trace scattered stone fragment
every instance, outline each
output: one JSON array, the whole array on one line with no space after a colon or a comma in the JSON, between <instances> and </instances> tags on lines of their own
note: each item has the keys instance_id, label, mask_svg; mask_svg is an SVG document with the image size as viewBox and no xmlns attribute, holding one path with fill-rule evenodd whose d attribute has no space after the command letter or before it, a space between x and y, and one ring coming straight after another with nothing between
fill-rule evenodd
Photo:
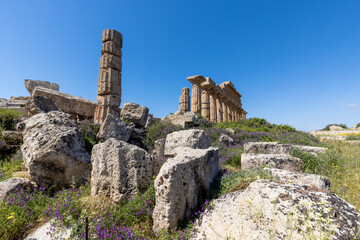
<instances>
[{"instance_id":1,"label":"scattered stone fragment","mask_svg":"<svg viewBox=\"0 0 360 240\"><path fill-rule=\"evenodd\" d=\"M302 164L302 160L300 159L287 154L259 154L245 153L241 155L241 167L242 169L246 169L257 168L263 165L269 165L270 167L292 171L300 171L301 169Z\"/></svg>"},{"instance_id":2,"label":"scattered stone fragment","mask_svg":"<svg viewBox=\"0 0 360 240\"><path fill-rule=\"evenodd\" d=\"M306 153L311 154L315 156L319 154L327 151L327 149L322 147L305 146L288 144L280 144L277 142L248 142L250 143L245 143L244 148L244 152L247 153L252 153L257 154L255 153L264 154L291 154L292 151L296 149Z\"/></svg>"},{"instance_id":3,"label":"scattered stone fragment","mask_svg":"<svg viewBox=\"0 0 360 240\"><path fill-rule=\"evenodd\" d=\"M219 169L218 148L200 149L195 149L184 147L180 147L175 150L177 153L176 157L167 160L161 168L159 173L155 180L156 203L153 215L153 228L156 233L164 229L169 229L178 226L179 222L190 217L193 210L197 208L201 198L205 199L209 196L211 183L218 173Z\"/></svg>"},{"instance_id":4,"label":"scattered stone fragment","mask_svg":"<svg viewBox=\"0 0 360 240\"><path fill-rule=\"evenodd\" d=\"M127 142L130 138L134 129L135 125L133 124L128 124L120 119L120 118L115 116L111 114L108 114L105 120L101 126L97 136L101 141L105 141L111 138L115 138L115 139Z\"/></svg>"},{"instance_id":5,"label":"scattered stone fragment","mask_svg":"<svg viewBox=\"0 0 360 240\"><path fill-rule=\"evenodd\" d=\"M221 134L219 137L219 142L220 142L228 146L232 145L234 142L233 138L232 138L225 134Z\"/></svg>"},{"instance_id":6,"label":"scattered stone fragment","mask_svg":"<svg viewBox=\"0 0 360 240\"><path fill-rule=\"evenodd\" d=\"M57 111L59 110L56 105L51 101L53 100L40 96L36 96L32 97L27 101L26 106L25 106L29 114L27 114L31 117L37 114L42 112L45 113L52 111Z\"/></svg>"},{"instance_id":7,"label":"scattered stone fragment","mask_svg":"<svg viewBox=\"0 0 360 240\"><path fill-rule=\"evenodd\" d=\"M24 143L21 147L25 168L28 169L30 177L40 186L47 187L53 186L58 187L67 186L73 183L78 184L82 183L84 179L90 175L91 167L90 155L86 152L84 139L77 127L77 125L70 115L59 111L53 111L48 113L40 113L26 120L26 127L23 133L23 139Z\"/></svg>"},{"instance_id":8,"label":"scattered stone fragment","mask_svg":"<svg viewBox=\"0 0 360 240\"><path fill-rule=\"evenodd\" d=\"M231 128L226 128L225 130L232 134L235 134L235 130Z\"/></svg>"},{"instance_id":9,"label":"scattered stone fragment","mask_svg":"<svg viewBox=\"0 0 360 240\"><path fill-rule=\"evenodd\" d=\"M264 239L307 239L308 235L315 239L335 239L339 240L348 239L355 239L356 234L360 231L360 221L359 212L351 205L336 195L324 190L317 189L308 185L286 184L282 184L267 180L257 180L249 185L247 189L243 191L238 191L227 194L213 201L210 205L195 223L190 239L194 240L241 239L247 240Z\"/></svg>"},{"instance_id":10,"label":"scattered stone fragment","mask_svg":"<svg viewBox=\"0 0 360 240\"><path fill-rule=\"evenodd\" d=\"M137 104L133 103L125 103L123 106L120 116L121 119L125 121L130 121L136 124L137 127L145 127L148 115L149 109L145 106L141 106Z\"/></svg>"},{"instance_id":11,"label":"scattered stone fragment","mask_svg":"<svg viewBox=\"0 0 360 240\"><path fill-rule=\"evenodd\" d=\"M22 188L31 188L35 186L36 185L28 180L29 179L19 177L14 177L16 178L11 178L4 181L0 182L0 201L5 201L9 195L9 194L14 193Z\"/></svg>"},{"instance_id":12,"label":"scattered stone fragment","mask_svg":"<svg viewBox=\"0 0 360 240\"><path fill-rule=\"evenodd\" d=\"M59 91L59 85L55 83L53 83L46 81L37 80L25 79L24 84L26 88L29 92L31 96L33 96L33 92L36 86L37 87L41 87L49 89L56 91Z\"/></svg>"},{"instance_id":13,"label":"scattered stone fragment","mask_svg":"<svg viewBox=\"0 0 360 240\"><path fill-rule=\"evenodd\" d=\"M149 185L150 182L153 175L152 163L151 156L144 150L128 143L111 138L103 143L95 145L92 151L92 163L93 165L91 177L91 195L96 196L96 195L105 196L116 202L126 199L131 199L136 193L145 191Z\"/></svg>"},{"instance_id":14,"label":"scattered stone fragment","mask_svg":"<svg viewBox=\"0 0 360 240\"><path fill-rule=\"evenodd\" d=\"M166 122L170 122L175 125L178 125L184 128L187 128L193 126L195 122L197 122L199 118L198 115L192 112L188 112L178 111L173 114L174 115L169 115L162 118L161 121Z\"/></svg>"},{"instance_id":15,"label":"scattered stone fragment","mask_svg":"<svg viewBox=\"0 0 360 240\"><path fill-rule=\"evenodd\" d=\"M188 130L184 130L171 133L167 135L165 143L164 154L167 157L174 157L175 155L175 148L180 147L188 147L196 149L206 149L210 147L211 145L209 138L208 138L203 130L194 129L190 129Z\"/></svg>"},{"instance_id":16,"label":"scattered stone fragment","mask_svg":"<svg viewBox=\"0 0 360 240\"><path fill-rule=\"evenodd\" d=\"M340 126L334 125L333 125L329 127L329 131L340 131L344 130L344 128Z\"/></svg>"},{"instance_id":17,"label":"scattered stone fragment","mask_svg":"<svg viewBox=\"0 0 360 240\"><path fill-rule=\"evenodd\" d=\"M273 176L286 183L292 183L300 185L308 185L313 186L320 189L329 189L330 187L330 180L322 176L313 174L301 173L293 172L281 169L271 168L264 168L264 172L265 171L269 173Z\"/></svg>"}]
</instances>

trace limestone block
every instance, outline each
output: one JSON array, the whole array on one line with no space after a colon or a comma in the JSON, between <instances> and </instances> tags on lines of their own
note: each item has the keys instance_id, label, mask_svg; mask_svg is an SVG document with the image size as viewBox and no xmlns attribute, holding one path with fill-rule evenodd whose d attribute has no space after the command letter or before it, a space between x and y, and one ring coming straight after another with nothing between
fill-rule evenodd
<instances>
[{"instance_id":1,"label":"limestone block","mask_svg":"<svg viewBox=\"0 0 360 240\"><path fill-rule=\"evenodd\" d=\"M184 130L171 133L167 135L165 143L164 154L167 157L171 157L175 156L175 149L179 147L187 147L195 149L206 149L210 147L211 145L209 138L208 138L203 130L194 129L190 129L188 130Z\"/></svg>"},{"instance_id":2,"label":"limestone block","mask_svg":"<svg viewBox=\"0 0 360 240\"><path fill-rule=\"evenodd\" d=\"M343 240L344 239L357 239L355 237L360 230L360 220L359 213L356 208L336 195L328 191L315 188L308 185L288 184L283 184L267 180L257 180L249 185L247 189L226 194L210 203L210 205L195 223L191 234L190 239L194 240L243 239L253 240L264 239L307 239L307 235L314 239L322 239L325 235L329 239Z\"/></svg>"},{"instance_id":3,"label":"limestone block","mask_svg":"<svg viewBox=\"0 0 360 240\"><path fill-rule=\"evenodd\" d=\"M195 122L197 122L199 118L198 115L192 112L176 111L173 115L169 115L162 118L161 121L166 121L170 122L175 125L178 125L184 128L192 127L193 126Z\"/></svg>"},{"instance_id":4,"label":"limestone block","mask_svg":"<svg viewBox=\"0 0 360 240\"><path fill-rule=\"evenodd\" d=\"M99 95L111 95L109 94L117 95L121 97L121 74L122 73L117 70L110 68L106 69L100 69L99 74L98 86L97 93Z\"/></svg>"},{"instance_id":5,"label":"limestone block","mask_svg":"<svg viewBox=\"0 0 360 240\"><path fill-rule=\"evenodd\" d=\"M144 127L146 123L148 115L149 109L145 106L141 106L137 104L133 103L125 103L123 106L120 116L121 119L124 120L128 120L134 123L139 127Z\"/></svg>"},{"instance_id":6,"label":"limestone block","mask_svg":"<svg viewBox=\"0 0 360 240\"><path fill-rule=\"evenodd\" d=\"M48 113L40 113L28 119L25 123L26 127L23 133L23 144L21 147L22 154L25 165L31 178L40 186L48 187L53 186L58 187L69 186L75 179L75 183L80 184L85 178L89 176L91 169L90 155L86 152L84 139L77 126L77 124L70 115L59 111L53 111Z\"/></svg>"},{"instance_id":7,"label":"limestone block","mask_svg":"<svg viewBox=\"0 0 360 240\"><path fill-rule=\"evenodd\" d=\"M115 30L111 29L106 29L103 31L102 38L102 42L104 43L110 41L114 41L120 43L120 48L122 48L122 38L123 40L121 33Z\"/></svg>"},{"instance_id":8,"label":"limestone block","mask_svg":"<svg viewBox=\"0 0 360 240\"><path fill-rule=\"evenodd\" d=\"M182 88L182 92L180 97L179 98L179 111L183 111L185 112L190 111L190 89L188 88Z\"/></svg>"},{"instance_id":9,"label":"limestone block","mask_svg":"<svg viewBox=\"0 0 360 240\"><path fill-rule=\"evenodd\" d=\"M28 115L30 116L30 117L42 112L46 113L52 111L57 111L59 110L57 106L51 101L53 100L40 96L32 96L27 102L25 107L29 113Z\"/></svg>"},{"instance_id":10,"label":"limestone block","mask_svg":"<svg viewBox=\"0 0 360 240\"><path fill-rule=\"evenodd\" d=\"M319 153L323 153L327 151L327 148L320 147L306 146L297 145L285 144L280 144L277 142L248 142L250 143L245 143L244 148L244 152L247 153L252 153L273 154L291 154L292 151L296 149L298 150L315 156L319 154Z\"/></svg>"},{"instance_id":11,"label":"limestone block","mask_svg":"<svg viewBox=\"0 0 360 240\"><path fill-rule=\"evenodd\" d=\"M104 54L103 54L100 60L100 68L109 69L107 68L112 68L117 70L121 72L122 70L122 62L120 57L110 54L106 53Z\"/></svg>"},{"instance_id":12,"label":"limestone block","mask_svg":"<svg viewBox=\"0 0 360 240\"><path fill-rule=\"evenodd\" d=\"M344 130L344 128L340 126L334 125L333 125L329 127L329 130L332 131L340 131Z\"/></svg>"},{"instance_id":13,"label":"limestone block","mask_svg":"<svg viewBox=\"0 0 360 240\"><path fill-rule=\"evenodd\" d=\"M46 81L37 80L25 79L24 84L26 88L29 92L32 97L33 95L33 91L35 88L36 87L41 87L49 89L56 91L59 91L59 85L55 83L53 83Z\"/></svg>"},{"instance_id":14,"label":"limestone block","mask_svg":"<svg viewBox=\"0 0 360 240\"><path fill-rule=\"evenodd\" d=\"M102 96L97 96L97 105L106 106L117 107L117 109L120 105L121 101L121 97L117 95L100 95Z\"/></svg>"},{"instance_id":15,"label":"limestone block","mask_svg":"<svg viewBox=\"0 0 360 240\"><path fill-rule=\"evenodd\" d=\"M134 129L135 125L133 124L128 124L120 119L120 118L111 114L108 114L101 126L99 131L96 137L102 141L105 141L111 138L115 138L115 139L127 142L130 138Z\"/></svg>"},{"instance_id":16,"label":"limestone block","mask_svg":"<svg viewBox=\"0 0 360 240\"><path fill-rule=\"evenodd\" d=\"M281 181L287 183L292 183L300 185L306 185L313 186L320 189L329 189L330 187L330 180L322 176L313 174L301 173L293 172L281 169L271 168L264 168L263 170L269 173L274 177L275 177Z\"/></svg>"},{"instance_id":17,"label":"limestone block","mask_svg":"<svg viewBox=\"0 0 360 240\"><path fill-rule=\"evenodd\" d=\"M98 105L95 110L94 117L94 122L98 124L102 124L105 119L109 113L115 116L119 116L120 114L120 109L116 107L112 107L107 105L106 106L102 105Z\"/></svg>"},{"instance_id":18,"label":"limestone block","mask_svg":"<svg viewBox=\"0 0 360 240\"><path fill-rule=\"evenodd\" d=\"M210 190L210 186L214 179L218 175L219 169L219 165L218 148L205 149L177 148L177 153L176 158L168 159L161 168L159 173L154 182L156 197L156 204L153 213L154 231L158 232L164 229L170 229L177 226L179 222L190 217L193 210L197 208L200 199L205 199L209 196Z\"/></svg>"},{"instance_id":19,"label":"limestone block","mask_svg":"<svg viewBox=\"0 0 360 240\"><path fill-rule=\"evenodd\" d=\"M14 193L22 188L31 188L35 186L36 185L28 180L29 179L18 177L14 177L16 178L11 178L4 181L0 182L0 201L6 201L6 200L9 195L9 194Z\"/></svg>"},{"instance_id":20,"label":"limestone block","mask_svg":"<svg viewBox=\"0 0 360 240\"><path fill-rule=\"evenodd\" d=\"M234 142L233 138L232 138L229 136L225 134L221 134L219 137L219 142L220 142L228 146L232 145Z\"/></svg>"},{"instance_id":21,"label":"limestone block","mask_svg":"<svg viewBox=\"0 0 360 240\"><path fill-rule=\"evenodd\" d=\"M151 156L144 150L128 143L111 138L103 143L95 145L92 151L92 163L93 165L91 177L91 196L105 196L116 202L127 199L131 199L136 193L145 191L149 184L153 175Z\"/></svg>"},{"instance_id":22,"label":"limestone block","mask_svg":"<svg viewBox=\"0 0 360 240\"><path fill-rule=\"evenodd\" d=\"M122 57L121 44L121 43L113 41L107 41L109 42L105 42L102 46L102 48L101 50L102 54L108 53L109 54L115 55L121 58Z\"/></svg>"},{"instance_id":23,"label":"limestone block","mask_svg":"<svg viewBox=\"0 0 360 240\"><path fill-rule=\"evenodd\" d=\"M300 171L301 169L302 164L302 160L300 159L287 154L259 154L245 153L241 155L241 167L242 169L246 169L257 168L263 165L269 165L270 167L292 171Z\"/></svg>"},{"instance_id":24,"label":"limestone block","mask_svg":"<svg viewBox=\"0 0 360 240\"><path fill-rule=\"evenodd\" d=\"M38 96L46 98L51 100L57 106L59 110L72 115L77 115L86 118L93 118L96 106L96 102L84 98L73 96L68 94L45 88L41 87L35 87L33 92L33 96Z\"/></svg>"}]
</instances>

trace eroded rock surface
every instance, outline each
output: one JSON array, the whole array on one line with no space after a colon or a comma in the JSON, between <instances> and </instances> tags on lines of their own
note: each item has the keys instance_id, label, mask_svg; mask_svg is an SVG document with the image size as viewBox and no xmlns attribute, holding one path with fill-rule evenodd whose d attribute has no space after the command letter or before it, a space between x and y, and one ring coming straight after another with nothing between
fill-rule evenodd
<instances>
[{"instance_id":1,"label":"eroded rock surface","mask_svg":"<svg viewBox=\"0 0 360 240\"><path fill-rule=\"evenodd\" d=\"M90 175L91 167L91 162L90 157L85 148L85 143L83 137L77 127L77 125L70 115L59 111L53 111L48 113L40 113L28 119L25 123L26 127L23 133L23 143L21 150L23 155L24 165L32 179L40 186L49 187L53 185L58 187L70 185L74 181L78 184L82 182L84 178Z\"/></svg>"},{"instance_id":2,"label":"eroded rock surface","mask_svg":"<svg viewBox=\"0 0 360 240\"><path fill-rule=\"evenodd\" d=\"M176 149L176 157L167 160L161 168L159 173L155 180L156 203L153 215L154 224L153 229L157 232L163 229L169 229L178 226L179 221L189 218L192 211L196 209L199 205L200 199L206 199L210 191L210 186L214 179L217 175L219 170L218 148L200 149L195 149L184 147L180 147Z\"/></svg>"},{"instance_id":3,"label":"eroded rock surface","mask_svg":"<svg viewBox=\"0 0 360 240\"><path fill-rule=\"evenodd\" d=\"M25 106L29 114L28 114L30 117L42 112L45 113L52 111L57 111L59 110L57 106L54 104L52 100L41 96L35 96L33 97L32 97L27 101L26 106Z\"/></svg>"},{"instance_id":4,"label":"eroded rock surface","mask_svg":"<svg viewBox=\"0 0 360 240\"><path fill-rule=\"evenodd\" d=\"M195 149L206 149L210 147L211 145L209 138L208 138L203 130L191 129L187 130L184 130L171 133L167 135L165 143L164 154L167 157L171 157L175 156L175 148L180 147L189 147Z\"/></svg>"},{"instance_id":5,"label":"eroded rock surface","mask_svg":"<svg viewBox=\"0 0 360 240\"><path fill-rule=\"evenodd\" d=\"M115 139L127 142L130 138L133 132L135 125L133 124L128 124L117 117L111 114L108 114L105 120L101 126L97 136L100 140L105 141L111 138L115 138Z\"/></svg>"},{"instance_id":6,"label":"eroded rock surface","mask_svg":"<svg viewBox=\"0 0 360 240\"><path fill-rule=\"evenodd\" d=\"M302 166L302 160L300 159L287 154L259 154L245 153L241 155L241 167L242 169L246 169L257 168L263 165L268 165L272 167L273 168L284 169L290 171L300 171Z\"/></svg>"},{"instance_id":7,"label":"eroded rock surface","mask_svg":"<svg viewBox=\"0 0 360 240\"><path fill-rule=\"evenodd\" d=\"M244 152L246 153L263 154L291 154L292 151L296 149L300 151L305 152L309 154L315 155L315 156L320 153L326 152L327 149L322 147L304 146L300 145L282 144L281 144L277 142L249 142L244 145Z\"/></svg>"},{"instance_id":8,"label":"eroded rock surface","mask_svg":"<svg viewBox=\"0 0 360 240\"><path fill-rule=\"evenodd\" d=\"M137 127L145 127L148 116L149 109L145 106L141 106L137 104L133 103L125 103L123 106L120 116L121 119L125 121L126 120L130 121L136 124Z\"/></svg>"},{"instance_id":9,"label":"eroded rock surface","mask_svg":"<svg viewBox=\"0 0 360 240\"><path fill-rule=\"evenodd\" d=\"M24 84L26 88L29 92L31 96L33 96L33 92L36 86L37 87L41 87L49 89L56 91L59 91L59 85L55 83L53 83L46 81L37 80L25 79Z\"/></svg>"},{"instance_id":10,"label":"eroded rock surface","mask_svg":"<svg viewBox=\"0 0 360 240\"><path fill-rule=\"evenodd\" d=\"M34 187L34 184L29 181L28 179L19 177L14 177L16 178L11 178L4 181L0 182L0 201L5 201L9 195L9 194L14 193L18 190L22 188L29 188Z\"/></svg>"},{"instance_id":11,"label":"eroded rock surface","mask_svg":"<svg viewBox=\"0 0 360 240\"><path fill-rule=\"evenodd\" d=\"M136 193L145 191L149 185L153 175L152 160L150 155L144 150L138 147L125 142L111 138L103 143L95 145L92 151L92 164L93 166L91 176L91 195L97 195L110 197L113 201L118 202L125 199L131 199Z\"/></svg>"},{"instance_id":12,"label":"eroded rock surface","mask_svg":"<svg viewBox=\"0 0 360 240\"><path fill-rule=\"evenodd\" d=\"M209 206L196 222L194 226L191 239L203 240L234 239L306 239L310 236L314 239L359 239L359 236L355 237L360 229L360 221L359 212L351 205L336 195L323 190L319 191L307 185L287 184L281 184L267 180L259 180L250 184L246 190L227 194L212 202Z\"/></svg>"},{"instance_id":13,"label":"eroded rock surface","mask_svg":"<svg viewBox=\"0 0 360 240\"><path fill-rule=\"evenodd\" d=\"M188 112L178 111L173 114L174 115L169 115L162 118L161 121L165 121L170 122L175 125L178 125L185 128L193 126L194 123L198 121L198 115L192 112Z\"/></svg>"}]
</instances>

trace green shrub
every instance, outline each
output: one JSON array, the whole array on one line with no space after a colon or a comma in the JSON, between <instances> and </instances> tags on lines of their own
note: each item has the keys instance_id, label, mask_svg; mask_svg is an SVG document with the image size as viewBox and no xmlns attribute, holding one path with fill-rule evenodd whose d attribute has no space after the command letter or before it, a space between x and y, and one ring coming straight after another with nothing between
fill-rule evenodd
<instances>
[{"instance_id":1,"label":"green shrub","mask_svg":"<svg viewBox=\"0 0 360 240\"><path fill-rule=\"evenodd\" d=\"M360 135L354 134L350 134L352 135L348 135L346 138L346 140L360 140Z\"/></svg>"},{"instance_id":2,"label":"green shrub","mask_svg":"<svg viewBox=\"0 0 360 240\"><path fill-rule=\"evenodd\" d=\"M20 112L14 109L12 109L0 108L0 128L2 128L4 130L13 130L15 126L14 125L14 120L20 116Z\"/></svg>"},{"instance_id":3,"label":"green shrub","mask_svg":"<svg viewBox=\"0 0 360 240\"><path fill-rule=\"evenodd\" d=\"M179 126L173 125L173 124L169 122L164 122L163 121L155 123L148 128L145 139L144 138L144 143L149 150L150 152L154 147L154 142L159 139L167 136L167 134L171 133L171 132L183 130L183 128Z\"/></svg>"},{"instance_id":4,"label":"green shrub","mask_svg":"<svg viewBox=\"0 0 360 240\"><path fill-rule=\"evenodd\" d=\"M360 128L360 124L359 122L356 126L356 128Z\"/></svg>"},{"instance_id":5,"label":"green shrub","mask_svg":"<svg viewBox=\"0 0 360 240\"><path fill-rule=\"evenodd\" d=\"M87 120L79 122L80 133L81 132L84 138L85 142L85 147L89 154L90 153L91 154L92 149L94 145L98 143L96 136L100 128L100 125L98 124L91 123L90 121Z\"/></svg>"},{"instance_id":6,"label":"green shrub","mask_svg":"<svg viewBox=\"0 0 360 240\"><path fill-rule=\"evenodd\" d=\"M345 125L347 124L329 124L324 128L320 130L323 131L329 131L330 130L330 126L339 126L345 129L349 128Z\"/></svg>"},{"instance_id":7,"label":"green shrub","mask_svg":"<svg viewBox=\"0 0 360 240\"><path fill-rule=\"evenodd\" d=\"M20 171L21 170L21 166L23 162L22 157L21 159L21 154L22 153L18 152L12 156L9 156L0 162L0 181L2 181L12 177L12 173L16 171Z\"/></svg>"}]
</instances>

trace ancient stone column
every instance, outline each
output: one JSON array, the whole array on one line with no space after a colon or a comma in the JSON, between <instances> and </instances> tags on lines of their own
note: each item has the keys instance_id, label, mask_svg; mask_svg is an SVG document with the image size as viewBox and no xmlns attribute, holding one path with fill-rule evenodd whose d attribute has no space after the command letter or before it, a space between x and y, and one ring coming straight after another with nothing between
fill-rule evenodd
<instances>
[{"instance_id":1,"label":"ancient stone column","mask_svg":"<svg viewBox=\"0 0 360 240\"><path fill-rule=\"evenodd\" d=\"M188 88L182 88L182 92L180 97L179 98L179 110L185 112L191 111L190 110L190 89Z\"/></svg>"},{"instance_id":2,"label":"ancient stone column","mask_svg":"<svg viewBox=\"0 0 360 240\"><path fill-rule=\"evenodd\" d=\"M209 93L210 107L210 121L216 122L217 120L217 115L216 100L216 96L214 91L210 91Z\"/></svg>"},{"instance_id":3,"label":"ancient stone column","mask_svg":"<svg viewBox=\"0 0 360 240\"><path fill-rule=\"evenodd\" d=\"M232 121L231 106L231 102L228 102L227 105L228 121Z\"/></svg>"},{"instance_id":4,"label":"ancient stone column","mask_svg":"<svg viewBox=\"0 0 360 240\"><path fill-rule=\"evenodd\" d=\"M192 89L191 106L191 110L192 112L201 114L201 83L205 81L205 79L204 77L200 75L195 75L197 76L192 76L187 78L187 80L191 82L193 84Z\"/></svg>"},{"instance_id":5,"label":"ancient stone column","mask_svg":"<svg viewBox=\"0 0 360 240\"><path fill-rule=\"evenodd\" d=\"M210 120L210 107L209 92L206 90L202 90L201 105L201 114L205 119Z\"/></svg>"},{"instance_id":6,"label":"ancient stone column","mask_svg":"<svg viewBox=\"0 0 360 240\"><path fill-rule=\"evenodd\" d=\"M121 61L122 53L121 49L122 47L122 35L118 31L110 29L105 29L103 32L102 39L103 43L101 51L102 52L102 56L100 60L100 68L98 84L97 97L97 106L95 110L94 118L94 122L97 123L102 124L108 114L119 115L119 108L121 101L121 82L122 60Z\"/></svg>"},{"instance_id":7,"label":"ancient stone column","mask_svg":"<svg viewBox=\"0 0 360 240\"><path fill-rule=\"evenodd\" d=\"M228 111L227 106L227 100L225 99L223 99L222 107L223 113L223 122L229 121L228 120L228 114L227 109Z\"/></svg>"},{"instance_id":8,"label":"ancient stone column","mask_svg":"<svg viewBox=\"0 0 360 240\"><path fill-rule=\"evenodd\" d=\"M222 98L219 94L217 95L216 96L216 101L217 117L217 122L223 122L223 117L222 113L223 115L222 104Z\"/></svg>"}]
</instances>

